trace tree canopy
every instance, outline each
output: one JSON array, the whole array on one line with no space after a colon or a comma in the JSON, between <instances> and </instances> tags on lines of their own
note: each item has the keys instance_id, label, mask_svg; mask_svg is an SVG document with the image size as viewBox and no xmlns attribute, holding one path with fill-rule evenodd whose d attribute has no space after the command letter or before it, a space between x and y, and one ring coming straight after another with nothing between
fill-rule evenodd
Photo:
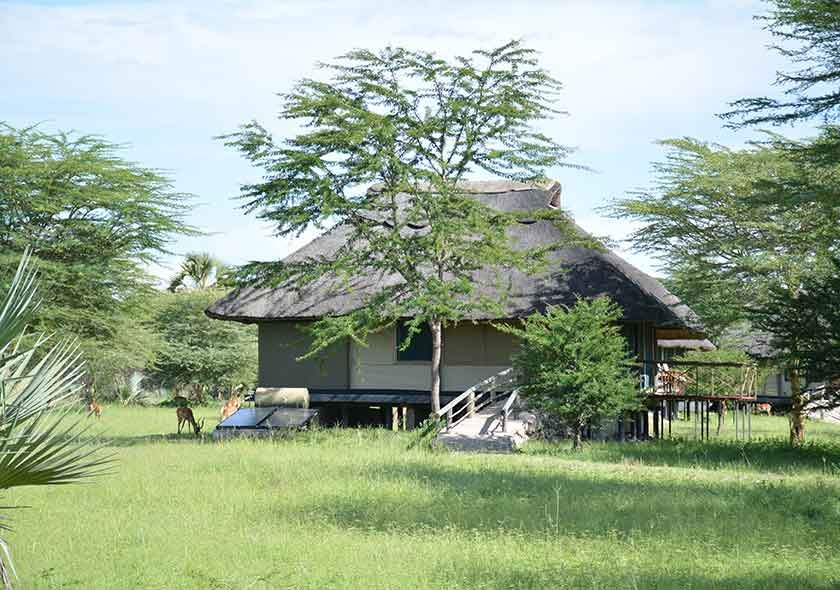
<instances>
[{"instance_id":1,"label":"tree canopy","mask_svg":"<svg viewBox=\"0 0 840 590\"><path fill-rule=\"evenodd\" d=\"M642 222L631 238L637 248L660 256L672 275L670 285L689 303L709 319L718 334L729 323L745 319L772 334L779 348L785 350L793 382L805 387L806 381L801 377L805 329L797 328L799 336L793 339L780 314L768 310L785 308L792 319L806 316L805 306L817 302L803 293L814 292L816 284L831 275L831 260L840 247L840 203L835 196L840 185L840 165L812 157L831 141L833 130L825 130L819 138L807 141L792 141L772 134L766 142L754 143L743 149L732 149L687 138L662 142L668 149L666 159L655 166L656 182L651 190L634 192L616 202L613 213ZM799 445L804 435L804 417L808 410L800 387L795 384L792 441ZM807 347L815 347L825 336L812 329ZM832 371L821 373L820 378L833 378Z\"/></svg>"},{"instance_id":2,"label":"tree canopy","mask_svg":"<svg viewBox=\"0 0 840 590\"><path fill-rule=\"evenodd\" d=\"M772 0L773 7L769 13L756 17L779 42L771 47L790 61L794 69L778 73L774 85L784 88L784 98L760 97L742 99L732 103L733 110L722 115L733 127L752 126L765 123L781 124L819 118L826 123L837 121L840 111L840 4L834 0Z\"/></svg>"},{"instance_id":3,"label":"tree canopy","mask_svg":"<svg viewBox=\"0 0 840 590\"><path fill-rule=\"evenodd\" d=\"M189 289L205 289L214 285L225 285L230 286L229 280L229 268L208 252L193 252L187 254L181 264L179 270L170 282L168 289L172 292Z\"/></svg>"},{"instance_id":4,"label":"tree canopy","mask_svg":"<svg viewBox=\"0 0 840 590\"><path fill-rule=\"evenodd\" d=\"M617 417L627 411L640 407L638 383L629 368L630 357L625 339L621 334L617 322L621 316L621 309L604 296L591 300L580 300L572 307L549 307L545 313L534 313L526 319L522 327L499 325L502 330L516 335L522 341L521 350L512 359L517 382L521 387L521 395L530 407L547 413L560 419L573 433L573 448L579 448L585 427L598 427L603 419Z\"/></svg>"},{"instance_id":5,"label":"tree canopy","mask_svg":"<svg viewBox=\"0 0 840 590\"><path fill-rule=\"evenodd\" d=\"M0 123L0 283L8 286L21 253L30 246L40 270L44 303L36 320L38 330L76 336L90 364L92 377L120 368L141 368L147 359L148 334L127 338L126 330L142 332L140 325L129 326L152 288L144 266L166 251L169 243L176 235L194 232L183 219L189 209L188 196L174 191L169 180L159 172L128 161L121 156L122 147L97 136L68 133L47 133L36 127L18 129Z\"/></svg>"},{"instance_id":6,"label":"tree canopy","mask_svg":"<svg viewBox=\"0 0 840 590\"><path fill-rule=\"evenodd\" d=\"M280 118L297 123L303 132L278 141L262 126L253 121L225 139L265 173L264 181L242 187L243 208L274 224L278 236L296 235L310 228L348 227L347 243L332 255L289 262L252 263L244 268L243 279L268 284L289 282L302 287L328 273L348 281L361 274L399 278L367 298L363 307L343 317L325 317L313 326L313 354L346 337L364 343L367 334L404 318L412 318L405 344L427 324L433 335L432 409L439 408L440 366L443 324L460 320L472 308L498 308L499 300L474 297L474 271L489 266L536 269L551 248L525 251L510 243L505 231L523 215L495 211L462 190L461 182L477 171L508 179L545 183L545 169L562 163L570 151L534 129L532 124L558 113L552 105L560 84L539 67L534 51L514 41L498 48L447 61L434 54L390 47L381 51L356 50L323 67L332 75L328 81L305 79L285 96ZM573 228L561 211L548 209L535 214L565 227L573 241Z\"/></svg>"},{"instance_id":7,"label":"tree canopy","mask_svg":"<svg viewBox=\"0 0 840 590\"><path fill-rule=\"evenodd\" d=\"M215 288L175 293L161 293L151 320L151 328L161 338L161 344L148 371L151 379L164 387L190 390L192 397L201 400L206 393L227 394L240 385L250 387L255 383L257 372L257 346L256 327L232 322L224 322L208 318L203 312L212 302L224 295L224 291Z\"/></svg>"}]
</instances>

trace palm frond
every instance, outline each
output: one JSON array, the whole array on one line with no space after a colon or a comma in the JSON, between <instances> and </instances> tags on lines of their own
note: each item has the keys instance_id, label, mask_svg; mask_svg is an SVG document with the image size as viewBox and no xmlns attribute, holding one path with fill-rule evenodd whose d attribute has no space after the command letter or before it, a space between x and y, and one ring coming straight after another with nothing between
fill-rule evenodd
<instances>
[{"instance_id":1,"label":"palm frond","mask_svg":"<svg viewBox=\"0 0 840 590\"><path fill-rule=\"evenodd\" d=\"M31 254L26 251L20 263L10 288L3 301L0 317L0 490L29 485L56 485L73 483L107 472L113 457L101 452L101 445L86 434L89 428L82 426L80 419L72 420L73 406L70 402L78 398L84 367L78 345L73 341L59 340L43 335L27 337L25 330L39 304L36 270L31 265ZM9 548L4 540L0 537L0 581L5 589L11 589L11 579L14 574ZM0 515L0 530L8 530L8 518Z\"/></svg>"}]
</instances>

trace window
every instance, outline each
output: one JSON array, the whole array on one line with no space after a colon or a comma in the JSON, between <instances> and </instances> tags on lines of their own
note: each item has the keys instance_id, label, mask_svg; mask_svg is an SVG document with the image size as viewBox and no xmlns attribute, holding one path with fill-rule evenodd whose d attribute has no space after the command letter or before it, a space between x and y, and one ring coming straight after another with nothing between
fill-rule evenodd
<instances>
[{"instance_id":1,"label":"window","mask_svg":"<svg viewBox=\"0 0 840 590\"><path fill-rule=\"evenodd\" d=\"M428 324L423 324L418 332L414 334L408 347L403 350L399 350L409 332L408 323L400 320L397 324L397 361L431 361L432 355L432 336Z\"/></svg>"}]
</instances>

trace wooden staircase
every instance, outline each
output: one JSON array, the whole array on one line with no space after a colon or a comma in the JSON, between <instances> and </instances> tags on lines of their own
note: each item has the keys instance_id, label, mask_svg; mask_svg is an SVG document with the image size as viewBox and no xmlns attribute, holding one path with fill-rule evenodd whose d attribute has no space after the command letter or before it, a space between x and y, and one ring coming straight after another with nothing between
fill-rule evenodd
<instances>
[{"instance_id":1,"label":"wooden staircase","mask_svg":"<svg viewBox=\"0 0 840 590\"><path fill-rule=\"evenodd\" d=\"M525 423L517 418L518 389L513 388L511 368L477 384L458 396L440 410L437 415L444 420L445 425L436 438L436 444L454 451L479 452L513 452L524 444L528 439Z\"/></svg>"}]
</instances>

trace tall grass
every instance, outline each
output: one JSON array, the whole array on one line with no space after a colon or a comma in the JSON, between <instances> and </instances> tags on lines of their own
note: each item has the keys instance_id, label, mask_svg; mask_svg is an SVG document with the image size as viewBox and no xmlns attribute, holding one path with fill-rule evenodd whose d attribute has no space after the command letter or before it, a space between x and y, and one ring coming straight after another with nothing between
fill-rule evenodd
<instances>
[{"instance_id":1,"label":"tall grass","mask_svg":"<svg viewBox=\"0 0 840 590\"><path fill-rule=\"evenodd\" d=\"M809 452L785 454L782 438L768 438L751 446L722 441L704 446L689 440L644 444L597 443L574 455L557 446L536 445L523 455L458 455L411 447L412 436L381 430L319 430L279 440L214 442L189 435L175 436L175 409L106 407L100 425L119 455L119 473L95 484L68 489L19 489L9 501L34 506L18 513L12 540L18 549L18 570L27 588L457 588L835 588L840 586L840 485L835 471ZM816 434L815 446L834 450L835 429ZM217 410L203 407L195 413L211 422Z\"/></svg>"}]
</instances>

